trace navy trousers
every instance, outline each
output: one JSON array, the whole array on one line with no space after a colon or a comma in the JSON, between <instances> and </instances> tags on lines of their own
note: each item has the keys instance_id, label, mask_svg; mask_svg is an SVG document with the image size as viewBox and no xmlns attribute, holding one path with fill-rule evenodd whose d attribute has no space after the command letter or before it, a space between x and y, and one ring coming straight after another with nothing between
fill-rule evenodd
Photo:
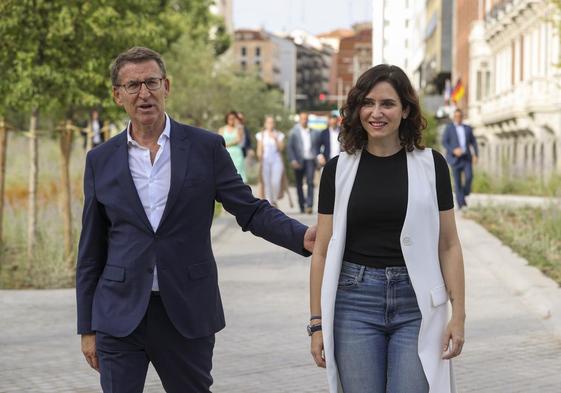
<instances>
[{"instance_id":1,"label":"navy trousers","mask_svg":"<svg viewBox=\"0 0 561 393\"><path fill-rule=\"evenodd\" d=\"M305 208L313 208L314 182L314 178L316 167L315 160L303 160L302 167L294 170L295 176L295 180L298 197L299 206L302 213ZM307 190L307 194L306 198L304 197L303 184L303 180L304 176L306 178Z\"/></svg>"},{"instance_id":2,"label":"navy trousers","mask_svg":"<svg viewBox=\"0 0 561 393\"><path fill-rule=\"evenodd\" d=\"M465 198L467 196L470 194L473 177L472 164L471 159L466 156L461 156L458 160L456 164L452 166L452 170L454 181L454 191L456 195L457 202L459 209L467 205Z\"/></svg>"},{"instance_id":3,"label":"navy trousers","mask_svg":"<svg viewBox=\"0 0 561 393\"><path fill-rule=\"evenodd\" d=\"M153 364L167 393L209 393L213 380L211 376L213 350L215 341L214 335L197 339L188 339L182 336L174 327L166 312L160 296L152 294L149 305L145 316L138 327L127 337L114 337L100 332L96 332L96 344L100 370L101 385L104 393L141 393L143 390L149 363Z\"/></svg>"}]
</instances>

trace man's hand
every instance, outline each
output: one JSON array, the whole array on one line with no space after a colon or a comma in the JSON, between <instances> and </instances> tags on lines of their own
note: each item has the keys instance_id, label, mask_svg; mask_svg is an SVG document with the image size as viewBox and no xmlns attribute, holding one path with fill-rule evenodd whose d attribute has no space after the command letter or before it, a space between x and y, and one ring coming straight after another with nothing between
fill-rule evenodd
<instances>
[{"instance_id":1,"label":"man's hand","mask_svg":"<svg viewBox=\"0 0 561 393\"><path fill-rule=\"evenodd\" d=\"M325 166L326 162L326 159L324 155L323 154L319 154L317 157L318 161L318 163L321 167Z\"/></svg>"},{"instance_id":2,"label":"man's hand","mask_svg":"<svg viewBox=\"0 0 561 393\"><path fill-rule=\"evenodd\" d=\"M297 162L299 161L294 160L292 162L291 160L291 164L290 162L292 168L295 169L300 169L301 167L299 163Z\"/></svg>"},{"instance_id":3,"label":"man's hand","mask_svg":"<svg viewBox=\"0 0 561 393\"><path fill-rule=\"evenodd\" d=\"M81 337L81 349L89 365L94 369L99 372L99 365L97 356L96 351L95 334L83 334Z\"/></svg>"},{"instance_id":4,"label":"man's hand","mask_svg":"<svg viewBox=\"0 0 561 393\"><path fill-rule=\"evenodd\" d=\"M458 148L453 149L453 155L457 157L461 157L463 153L463 151L460 147L456 147Z\"/></svg>"},{"instance_id":5,"label":"man's hand","mask_svg":"<svg viewBox=\"0 0 561 393\"><path fill-rule=\"evenodd\" d=\"M472 156L472 164L475 165L477 164L478 160L478 156L474 156L476 155Z\"/></svg>"},{"instance_id":6,"label":"man's hand","mask_svg":"<svg viewBox=\"0 0 561 393\"><path fill-rule=\"evenodd\" d=\"M316 236L317 229L317 225L313 225L309 227L305 233L304 238L304 247L307 251L312 252L314 247Z\"/></svg>"}]
</instances>

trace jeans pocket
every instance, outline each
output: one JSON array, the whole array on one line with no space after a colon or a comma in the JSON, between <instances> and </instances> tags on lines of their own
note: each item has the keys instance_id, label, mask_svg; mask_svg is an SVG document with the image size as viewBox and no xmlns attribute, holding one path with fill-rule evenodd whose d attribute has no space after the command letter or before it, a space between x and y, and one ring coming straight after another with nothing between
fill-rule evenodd
<instances>
[{"instance_id":1,"label":"jeans pocket","mask_svg":"<svg viewBox=\"0 0 561 393\"><path fill-rule=\"evenodd\" d=\"M342 272L339 277L338 284L338 289L350 289L355 287L359 284L356 277L349 274L345 273Z\"/></svg>"}]
</instances>

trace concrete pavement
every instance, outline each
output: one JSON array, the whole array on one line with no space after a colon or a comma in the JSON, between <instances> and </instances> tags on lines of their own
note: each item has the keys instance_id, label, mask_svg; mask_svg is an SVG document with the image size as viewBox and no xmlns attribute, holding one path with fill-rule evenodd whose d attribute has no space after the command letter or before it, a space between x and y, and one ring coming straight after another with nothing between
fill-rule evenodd
<instances>
[{"instance_id":1,"label":"concrete pavement","mask_svg":"<svg viewBox=\"0 0 561 393\"><path fill-rule=\"evenodd\" d=\"M308 315L308 281L309 261L239 230L232 216L225 215L217 220L213 239L228 327L217 335L215 353L213 393L300 392L326 392L324 371L315 367L309 353L309 340L305 332ZM542 281L510 251L478 225L459 216L458 223L465 258L467 282L467 326L465 351L455 364L459 392L541 392L561 392L561 341L555 334L554 316L560 313L553 301L548 305L549 317L540 303L550 298L561 298L561 292ZM44 291L0 291L0 392L99 392L97 374L88 368L79 351L79 339L75 334L74 290L48 290ZM148 375L146 392L164 392L152 368ZM297 214L283 205L290 214L308 224L314 221L314 217ZM522 284L525 274L529 278Z\"/></svg>"}]
</instances>

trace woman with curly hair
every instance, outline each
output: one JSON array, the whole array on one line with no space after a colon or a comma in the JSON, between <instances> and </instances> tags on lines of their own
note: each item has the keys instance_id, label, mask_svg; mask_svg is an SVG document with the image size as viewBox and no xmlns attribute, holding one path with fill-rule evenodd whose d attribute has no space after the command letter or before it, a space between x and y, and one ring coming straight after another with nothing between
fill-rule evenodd
<instances>
[{"instance_id":1,"label":"woman with curly hair","mask_svg":"<svg viewBox=\"0 0 561 393\"><path fill-rule=\"evenodd\" d=\"M342 109L341 154L327 162L320 182L317 237L312 258L310 282L311 321L308 327L313 358L318 366L327 368L330 392L359 393L441 393L456 392L450 360L462 352L465 319L463 258L455 222L450 178L446 161L440 153L422 146L422 132L426 127L417 96L406 74L396 66L381 64L366 71L349 93L346 104ZM452 316L448 316L448 299L452 306Z\"/></svg>"}]
</instances>

